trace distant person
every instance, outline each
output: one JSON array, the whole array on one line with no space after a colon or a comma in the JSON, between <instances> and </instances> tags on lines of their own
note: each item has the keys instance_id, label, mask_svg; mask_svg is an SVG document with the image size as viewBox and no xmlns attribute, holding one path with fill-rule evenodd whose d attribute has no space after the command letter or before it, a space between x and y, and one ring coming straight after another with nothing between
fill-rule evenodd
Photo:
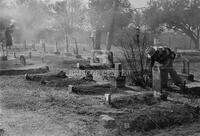
<instances>
[{"instance_id":1,"label":"distant person","mask_svg":"<svg viewBox=\"0 0 200 136\"><path fill-rule=\"evenodd\" d=\"M169 73L172 79L175 84L176 85L182 88L183 86L184 88L184 83L183 81L174 69L173 67L173 63L176 56L176 55L170 48L166 47L161 47L163 46L157 47L159 46L154 46L152 47L147 48L145 52L150 63L151 70L154 65L156 61L158 63L161 65L161 70L162 86L163 88L167 88L168 86L168 82L167 84L168 79L168 75Z\"/></svg>"},{"instance_id":2,"label":"distant person","mask_svg":"<svg viewBox=\"0 0 200 136\"><path fill-rule=\"evenodd\" d=\"M0 32L0 44L3 51L3 48L5 40L5 36L4 32Z\"/></svg>"},{"instance_id":3,"label":"distant person","mask_svg":"<svg viewBox=\"0 0 200 136\"><path fill-rule=\"evenodd\" d=\"M12 36L11 35L13 26L8 26L10 27L6 27L5 34L5 44L7 48L8 46L9 50L13 44L12 40Z\"/></svg>"}]
</instances>

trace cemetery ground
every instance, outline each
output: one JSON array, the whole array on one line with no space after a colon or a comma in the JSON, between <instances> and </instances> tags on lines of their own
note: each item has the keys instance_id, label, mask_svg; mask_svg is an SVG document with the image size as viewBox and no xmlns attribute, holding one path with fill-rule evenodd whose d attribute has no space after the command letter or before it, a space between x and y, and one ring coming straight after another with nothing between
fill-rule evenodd
<instances>
[{"instance_id":1,"label":"cemetery ground","mask_svg":"<svg viewBox=\"0 0 200 136\"><path fill-rule=\"evenodd\" d=\"M180 93L169 92L169 95L172 100L168 101L164 101L154 98L150 89L144 89L139 87L133 86L121 89L115 89L108 81L104 81L101 79L94 79L97 81L85 81L75 80L69 83L68 79L49 80L48 84L43 84L40 82L35 82L26 80L24 74L20 75L15 74L13 75L4 75L0 76L0 91L1 107L0 120L1 126L0 130L4 135L17 136L80 136L116 136L120 135L127 136L141 136L145 135L149 136L153 135L160 136L179 136L196 136L200 134L199 128L200 126L198 102L199 98L198 96L193 96ZM48 65L51 72L39 74L45 76L57 73L62 70L68 74L68 71L75 69L77 62L83 64L88 63L87 59L89 50L86 45L84 50L79 54L86 54L82 56L86 59L77 59L73 56L67 57L60 55L47 54L42 63L39 51L32 52L32 58L28 58L28 51L18 51L17 55L20 54L25 54L28 67L34 64L43 66ZM198 60L200 56L190 57L191 58L191 71L195 76L195 78L200 78L200 73ZM78 93L69 92L68 87L69 84L77 85L77 89L82 90L83 93L78 92ZM109 105L105 100L104 93L111 93L111 102ZM175 67L179 68L180 64Z\"/></svg>"}]
</instances>

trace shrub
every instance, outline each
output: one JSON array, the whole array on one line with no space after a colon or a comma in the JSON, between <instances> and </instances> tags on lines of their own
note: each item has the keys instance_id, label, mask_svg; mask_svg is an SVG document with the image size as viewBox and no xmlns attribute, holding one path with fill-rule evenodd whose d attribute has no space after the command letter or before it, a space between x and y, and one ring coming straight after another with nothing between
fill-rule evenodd
<instances>
[{"instance_id":1,"label":"shrub","mask_svg":"<svg viewBox=\"0 0 200 136\"><path fill-rule=\"evenodd\" d=\"M146 75L150 73L147 69L146 63L145 50L148 44L148 33L146 32L139 32L139 29L133 28L125 28L127 29L123 29L119 36L117 43L117 45L121 50L123 61L126 62L125 66L128 71L127 73L129 73L128 76L131 82L136 84L137 85L145 87L145 79Z\"/></svg>"}]
</instances>

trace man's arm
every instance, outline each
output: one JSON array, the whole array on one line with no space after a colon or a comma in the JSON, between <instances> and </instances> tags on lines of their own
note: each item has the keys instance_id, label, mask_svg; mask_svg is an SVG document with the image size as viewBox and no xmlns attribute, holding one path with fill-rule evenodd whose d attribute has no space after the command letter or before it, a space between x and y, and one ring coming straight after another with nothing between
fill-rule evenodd
<instances>
[{"instance_id":1,"label":"man's arm","mask_svg":"<svg viewBox=\"0 0 200 136\"><path fill-rule=\"evenodd\" d=\"M154 59L150 58L148 58L147 57L146 66L151 69L154 65L155 62Z\"/></svg>"},{"instance_id":2,"label":"man's arm","mask_svg":"<svg viewBox=\"0 0 200 136\"><path fill-rule=\"evenodd\" d=\"M153 59L151 59L151 66L150 64L151 68L154 66L155 60Z\"/></svg>"}]
</instances>

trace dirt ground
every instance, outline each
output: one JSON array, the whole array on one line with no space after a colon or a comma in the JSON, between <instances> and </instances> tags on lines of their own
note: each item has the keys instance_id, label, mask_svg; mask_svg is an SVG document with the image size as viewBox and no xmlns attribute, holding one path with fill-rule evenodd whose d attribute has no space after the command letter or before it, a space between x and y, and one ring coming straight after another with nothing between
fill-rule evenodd
<instances>
[{"instance_id":1,"label":"dirt ground","mask_svg":"<svg viewBox=\"0 0 200 136\"><path fill-rule=\"evenodd\" d=\"M4 133L5 136L75 136L130 136L170 136L196 136L200 135L199 126L200 128L200 123L199 118L193 117L191 113L185 112L181 112L190 120L183 123L176 123L170 126L164 128L157 126L153 129L148 131L135 129L137 126L135 117L142 117L139 115L146 111L150 111L158 107L162 109L166 108L171 110L171 106L177 105L168 101L168 105L166 102L155 101L153 104L148 102L149 99L143 98L135 98L130 101L120 101L121 106L115 107L109 106L107 105L103 94L87 95L80 95L72 93L69 93L66 87L50 86L43 85L38 82L27 81L23 75L19 76L0 76L0 98L1 102L0 121L0 129L2 129L1 133ZM48 57L44 62L50 66L51 73L55 73L61 70L71 69L77 62L72 62L70 58L66 59L59 59L55 57ZM117 98L122 96L125 97L146 92L150 93L150 91L146 91L138 87L131 88L133 89L118 90L113 94L113 98ZM100 116L105 114L115 118L119 127L117 127L110 129L106 129L102 124ZM133 130L126 130L121 127L125 124L119 125L123 122L122 120L135 122ZM192 66L193 74L200 73L199 69L200 63L194 63ZM153 119L153 115L149 114L150 120L155 123ZM177 97L173 94L170 94L174 97ZM80 60L78 62L85 63ZM198 116L195 112L194 116ZM116 106L117 102L113 105Z\"/></svg>"}]
</instances>

